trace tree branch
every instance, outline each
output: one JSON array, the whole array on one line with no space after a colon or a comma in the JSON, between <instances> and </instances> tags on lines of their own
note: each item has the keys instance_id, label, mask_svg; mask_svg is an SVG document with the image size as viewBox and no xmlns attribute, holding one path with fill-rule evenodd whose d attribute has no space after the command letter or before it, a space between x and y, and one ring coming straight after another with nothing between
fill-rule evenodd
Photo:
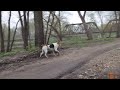
<instances>
[{"instance_id":1,"label":"tree branch","mask_svg":"<svg viewBox=\"0 0 120 90\"><path fill-rule=\"evenodd\" d=\"M83 17L84 18L85 18L86 12L85 10Z\"/></svg>"},{"instance_id":2,"label":"tree branch","mask_svg":"<svg viewBox=\"0 0 120 90\"><path fill-rule=\"evenodd\" d=\"M12 48L14 41L15 37L18 24L20 20L20 17L16 24L16 27L13 35L13 39L11 43L10 52L12 49ZM23 17L25 15L20 16Z\"/></svg>"}]
</instances>

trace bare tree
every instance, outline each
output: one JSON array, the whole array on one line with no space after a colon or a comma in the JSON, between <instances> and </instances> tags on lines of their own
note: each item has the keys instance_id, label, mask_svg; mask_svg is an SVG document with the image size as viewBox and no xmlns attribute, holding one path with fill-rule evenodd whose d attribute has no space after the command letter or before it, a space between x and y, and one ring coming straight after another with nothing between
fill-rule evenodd
<instances>
[{"instance_id":1,"label":"bare tree","mask_svg":"<svg viewBox=\"0 0 120 90\"><path fill-rule=\"evenodd\" d=\"M46 44L50 43L49 42L49 38L50 40L51 33L53 29L50 27L49 33L47 39L46 43L47 42ZM54 23L54 20L55 18L53 14L52 13L52 18L51 27ZM56 12L51 12L54 13Z\"/></svg>"},{"instance_id":2,"label":"bare tree","mask_svg":"<svg viewBox=\"0 0 120 90\"><path fill-rule=\"evenodd\" d=\"M22 36L23 42L25 41L24 38L25 34L24 36L24 28L23 21L21 16L21 12L19 11L18 11L19 16L21 25ZM24 50L25 48L25 43L24 45Z\"/></svg>"},{"instance_id":3,"label":"bare tree","mask_svg":"<svg viewBox=\"0 0 120 90\"><path fill-rule=\"evenodd\" d=\"M110 38L111 37L112 29L113 24L111 24L109 34L108 38L109 37Z\"/></svg>"},{"instance_id":4,"label":"bare tree","mask_svg":"<svg viewBox=\"0 0 120 90\"><path fill-rule=\"evenodd\" d=\"M49 14L47 24L46 30L45 34L44 39L45 42L43 43L47 44L47 39L48 27L50 25L48 25L50 21L50 18L52 11L49 11Z\"/></svg>"},{"instance_id":5,"label":"bare tree","mask_svg":"<svg viewBox=\"0 0 120 90\"><path fill-rule=\"evenodd\" d=\"M61 25L61 21L60 20L61 16L61 12L59 10L59 17L58 15L59 19L59 27L61 38L62 41L62 33L61 28L62 30Z\"/></svg>"},{"instance_id":6,"label":"bare tree","mask_svg":"<svg viewBox=\"0 0 120 90\"><path fill-rule=\"evenodd\" d=\"M54 25L54 22L53 25L50 25L53 26L55 29L53 29L56 34L57 34L59 41L62 41L62 35L61 34L63 34L61 33L61 21L60 21L60 11L58 16L55 13L52 13L53 18L55 16L56 17L56 22L55 22L55 25ZM58 27L60 28L57 28L56 25L58 24L59 25ZM53 26L54 25L54 26Z\"/></svg>"},{"instance_id":7,"label":"bare tree","mask_svg":"<svg viewBox=\"0 0 120 90\"><path fill-rule=\"evenodd\" d=\"M114 11L105 11L107 12L103 11L91 11L93 12L89 11L90 12L86 14L88 14L88 18L89 16L92 22L93 21L97 23L98 18L99 19L99 21L100 27L99 27L101 34L102 37L104 37L105 33L106 29L105 31L106 27L106 26L109 27L106 25L109 25L109 23L107 24L105 24L104 20L105 18L107 22L108 20L108 22L112 20L113 20L113 15L114 17L113 12ZM97 17L97 18L95 17L96 15ZM103 16L104 14L104 18ZM105 14L106 14L106 15L105 16Z\"/></svg>"},{"instance_id":8,"label":"bare tree","mask_svg":"<svg viewBox=\"0 0 120 90\"><path fill-rule=\"evenodd\" d=\"M23 21L21 15L20 11L18 11L19 17L20 18L20 22L21 22L21 29L22 29L22 38L23 38L23 42L24 42L24 49L27 49L28 46L28 35L29 35L29 30L28 30L29 28L28 28L28 22L27 22L26 11L23 11L23 17L24 17L24 20ZM24 21L24 22L23 22Z\"/></svg>"},{"instance_id":9,"label":"bare tree","mask_svg":"<svg viewBox=\"0 0 120 90\"><path fill-rule=\"evenodd\" d=\"M27 13L27 23L26 21L27 25L28 35L30 48L31 48L31 41L30 37L29 24L29 10Z\"/></svg>"},{"instance_id":10,"label":"bare tree","mask_svg":"<svg viewBox=\"0 0 120 90\"><path fill-rule=\"evenodd\" d=\"M85 18L86 10L83 15L83 17L80 11L78 11L79 16L82 22L87 35L88 39L88 40L92 40L93 39L91 30L89 30L85 20Z\"/></svg>"},{"instance_id":11,"label":"bare tree","mask_svg":"<svg viewBox=\"0 0 120 90\"><path fill-rule=\"evenodd\" d=\"M7 50L5 51L9 52L10 50L10 24L11 16L11 12L10 10L9 14L8 27L8 37L7 46Z\"/></svg>"},{"instance_id":12,"label":"bare tree","mask_svg":"<svg viewBox=\"0 0 120 90\"><path fill-rule=\"evenodd\" d=\"M19 19L16 24L16 25L13 36L12 43L11 41L10 52L12 49L15 38L17 27L20 20L21 19ZM21 17L22 17L22 16L21 15Z\"/></svg>"},{"instance_id":13,"label":"bare tree","mask_svg":"<svg viewBox=\"0 0 120 90\"><path fill-rule=\"evenodd\" d=\"M117 27L116 38L119 38L120 36L120 11L114 11L116 22ZM117 20L118 17L118 22Z\"/></svg>"},{"instance_id":14,"label":"bare tree","mask_svg":"<svg viewBox=\"0 0 120 90\"><path fill-rule=\"evenodd\" d=\"M28 46L28 38L29 30L27 29L29 29L27 20L26 11L23 11L24 19L24 44L26 46L24 46L26 50Z\"/></svg>"},{"instance_id":15,"label":"bare tree","mask_svg":"<svg viewBox=\"0 0 120 90\"><path fill-rule=\"evenodd\" d=\"M47 24L45 35L45 40L47 41L45 41L47 45L49 42L49 41L52 31L53 31L57 34L58 40L58 41L62 41L62 37L61 33L62 35L61 28L61 23L60 16L60 12L59 10L58 16L57 16L55 11L48 11L50 12L48 18L48 20L46 20L44 19ZM55 29L52 28L53 26L54 28ZM49 30L48 28L49 25Z\"/></svg>"},{"instance_id":16,"label":"bare tree","mask_svg":"<svg viewBox=\"0 0 120 90\"><path fill-rule=\"evenodd\" d=\"M0 35L1 47L1 52L5 52L4 43L4 39L2 27L2 11L0 11Z\"/></svg>"},{"instance_id":17,"label":"bare tree","mask_svg":"<svg viewBox=\"0 0 120 90\"><path fill-rule=\"evenodd\" d=\"M100 19L101 25L101 29L103 30L104 29L103 24L103 18L101 14L103 13L101 11L97 11L98 15Z\"/></svg>"},{"instance_id":18,"label":"bare tree","mask_svg":"<svg viewBox=\"0 0 120 90\"><path fill-rule=\"evenodd\" d=\"M97 11L101 24L101 30L102 34L101 32L102 37L104 37L104 33L103 30L104 29L103 25L103 21L102 12L101 11Z\"/></svg>"},{"instance_id":19,"label":"bare tree","mask_svg":"<svg viewBox=\"0 0 120 90\"><path fill-rule=\"evenodd\" d=\"M55 27L56 26L56 22L54 26L50 24L47 24L51 27L51 31L52 29L57 35L59 39L59 36L60 38L59 33ZM43 18L46 23L47 21L47 20ZM58 41L59 41L59 40L58 39Z\"/></svg>"},{"instance_id":20,"label":"bare tree","mask_svg":"<svg viewBox=\"0 0 120 90\"><path fill-rule=\"evenodd\" d=\"M55 15L58 21L59 25L59 40L62 41L62 37L61 24L61 20L60 19L61 15L60 10L58 16Z\"/></svg>"}]
</instances>

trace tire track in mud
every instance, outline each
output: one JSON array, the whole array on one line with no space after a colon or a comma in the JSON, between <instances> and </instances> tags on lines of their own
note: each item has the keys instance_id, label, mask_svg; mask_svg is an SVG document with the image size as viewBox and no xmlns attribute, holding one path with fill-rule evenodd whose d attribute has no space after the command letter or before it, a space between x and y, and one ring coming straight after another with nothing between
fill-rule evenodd
<instances>
[{"instance_id":1,"label":"tire track in mud","mask_svg":"<svg viewBox=\"0 0 120 90\"><path fill-rule=\"evenodd\" d=\"M70 74L76 70L80 68L90 61L92 59L102 54L107 52L116 48L119 48L120 46L120 44L118 44L111 46L107 47L104 49L98 50L88 55L87 57L81 58L83 60L75 66L76 67L71 68L65 72L61 73L61 74L54 78L51 79L61 79L61 78Z\"/></svg>"}]
</instances>

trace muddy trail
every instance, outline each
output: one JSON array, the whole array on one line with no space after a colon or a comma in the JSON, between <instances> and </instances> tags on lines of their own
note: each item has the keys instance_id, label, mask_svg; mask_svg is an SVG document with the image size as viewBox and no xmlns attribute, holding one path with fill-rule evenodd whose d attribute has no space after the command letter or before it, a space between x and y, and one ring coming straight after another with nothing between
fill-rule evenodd
<instances>
[{"instance_id":1,"label":"muddy trail","mask_svg":"<svg viewBox=\"0 0 120 90\"><path fill-rule=\"evenodd\" d=\"M61 53L60 56L57 56L49 55L49 57L48 59L43 57L41 58L38 57L38 54L33 55L25 56L24 55L24 60L22 59L18 59L16 56L14 57L10 60L5 60L8 62L2 61L1 60L0 67L0 78L3 79L59 79L73 72L77 69L81 68L82 67L92 59L104 53L114 49L120 47L120 40L118 39L113 42L105 44L93 46L94 47L89 46L91 47L77 48L73 48L61 49L60 52ZM23 57L19 57L22 58L23 58Z\"/></svg>"}]
</instances>

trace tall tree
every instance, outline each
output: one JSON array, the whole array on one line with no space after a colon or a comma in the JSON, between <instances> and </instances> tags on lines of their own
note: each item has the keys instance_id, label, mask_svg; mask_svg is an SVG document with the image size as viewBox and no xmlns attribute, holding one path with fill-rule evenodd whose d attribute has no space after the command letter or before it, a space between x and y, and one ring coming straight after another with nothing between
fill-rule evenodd
<instances>
[{"instance_id":1,"label":"tall tree","mask_svg":"<svg viewBox=\"0 0 120 90\"><path fill-rule=\"evenodd\" d=\"M53 29L51 27L54 23L54 15L52 13L52 20L49 32L46 42L48 45L50 37ZM51 12L54 13L56 12Z\"/></svg>"},{"instance_id":2,"label":"tall tree","mask_svg":"<svg viewBox=\"0 0 120 90\"><path fill-rule=\"evenodd\" d=\"M58 17L55 13L54 15L56 18L57 19L56 23L56 25L58 21L59 32L58 30L57 32L55 31L57 34L60 42L61 40L62 42L62 37L61 26L60 13L60 12L59 10Z\"/></svg>"},{"instance_id":3,"label":"tall tree","mask_svg":"<svg viewBox=\"0 0 120 90\"><path fill-rule=\"evenodd\" d=\"M22 19L20 11L18 11L19 16L21 24L22 36L24 44L24 49L27 49L28 45L28 39L29 31L28 28L29 30L28 25L26 14L26 11L23 11L23 21Z\"/></svg>"},{"instance_id":4,"label":"tall tree","mask_svg":"<svg viewBox=\"0 0 120 90\"><path fill-rule=\"evenodd\" d=\"M120 36L120 11L114 11L116 22L117 28L116 37L119 38ZM118 22L117 20L118 17Z\"/></svg>"},{"instance_id":5,"label":"tall tree","mask_svg":"<svg viewBox=\"0 0 120 90\"><path fill-rule=\"evenodd\" d=\"M57 34L57 37L58 37L58 41L62 41L62 35L61 35L61 22L59 16L60 16L60 11L58 16L55 14L55 12L54 13L52 13L52 17L55 17L55 19L56 21L52 23L51 23L51 25L54 29L53 29L55 33ZM59 25L57 26L57 24ZM57 28L58 27L58 28Z\"/></svg>"},{"instance_id":6,"label":"tall tree","mask_svg":"<svg viewBox=\"0 0 120 90\"><path fill-rule=\"evenodd\" d=\"M59 20L58 18L59 22L59 26L60 34L60 39L62 42L62 33L61 28L62 30L61 25L61 21L60 20L61 16L61 12L59 10L59 17L58 15Z\"/></svg>"},{"instance_id":7,"label":"tall tree","mask_svg":"<svg viewBox=\"0 0 120 90\"><path fill-rule=\"evenodd\" d=\"M92 40L93 39L91 30L89 30L85 20L86 10L83 15L83 17L80 11L78 11L78 14L82 22L87 35L88 39L88 40Z\"/></svg>"},{"instance_id":8,"label":"tall tree","mask_svg":"<svg viewBox=\"0 0 120 90\"><path fill-rule=\"evenodd\" d=\"M28 35L30 48L31 48L31 41L30 37L30 33L29 29L30 31L29 22L29 10L27 13L27 23Z\"/></svg>"},{"instance_id":9,"label":"tall tree","mask_svg":"<svg viewBox=\"0 0 120 90\"><path fill-rule=\"evenodd\" d=\"M24 41L25 47L27 50L28 42L28 38L29 30L27 29L29 29L27 20L26 11L23 11L24 19Z\"/></svg>"},{"instance_id":10,"label":"tall tree","mask_svg":"<svg viewBox=\"0 0 120 90\"><path fill-rule=\"evenodd\" d=\"M101 25L101 29L103 30L104 29L103 25L103 21L102 12L101 11L97 11L98 15L100 19Z\"/></svg>"},{"instance_id":11,"label":"tall tree","mask_svg":"<svg viewBox=\"0 0 120 90\"><path fill-rule=\"evenodd\" d=\"M1 46L1 52L5 52L4 43L4 37L2 27L2 11L0 11L0 34Z\"/></svg>"},{"instance_id":12,"label":"tall tree","mask_svg":"<svg viewBox=\"0 0 120 90\"><path fill-rule=\"evenodd\" d=\"M44 33L43 20L43 12L41 11L34 11L34 18L35 32L35 46L37 46L41 48L41 45L44 44Z\"/></svg>"},{"instance_id":13,"label":"tall tree","mask_svg":"<svg viewBox=\"0 0 120 90\"><path fill-rule=\"evenodd\" d=\"M19 19L16 24L16 26L14 32L13 37L10 48L10 52L12 49L15 38L17 27L20 20L21 19Z\"/></svg>"},{"instance_id":14,"label":"tall tree","mask_svg":"<svg viewBox=\"0 0 120 90\"><path fill-rule=\"evenodd\" d=\"M103 25L103 21L102 12L101 11L97 11L101 24L101 30L102 34L101 32L102 37L104 37L104 33L105 34L103 29L104 29Z\"/></svg>"},{"instance_id":15,"label":"tall tree","mask_svg":"<svg viewBox=\"0 0 120 90\"><path fill-rule=\"evenodd\" d=\"M10 50L10 24L11 16L11 12L10 10L9 14L8 27L8 35L7 46L7 50L5 51L9 52Z\"/></svg>"},{"instance_id":16,"label":"tall tree","mask_svg":"<svg viewBox=\"0 0 120 90\"><path fill-rule=\"evenodd\" d=\"M49 24L52 11L49 11L48 21L45 23L47 23L46 31L44 37L45 44L47 44L47 37L48 29L49 25L48 24Z\"/></svg>"}]
</instances>

